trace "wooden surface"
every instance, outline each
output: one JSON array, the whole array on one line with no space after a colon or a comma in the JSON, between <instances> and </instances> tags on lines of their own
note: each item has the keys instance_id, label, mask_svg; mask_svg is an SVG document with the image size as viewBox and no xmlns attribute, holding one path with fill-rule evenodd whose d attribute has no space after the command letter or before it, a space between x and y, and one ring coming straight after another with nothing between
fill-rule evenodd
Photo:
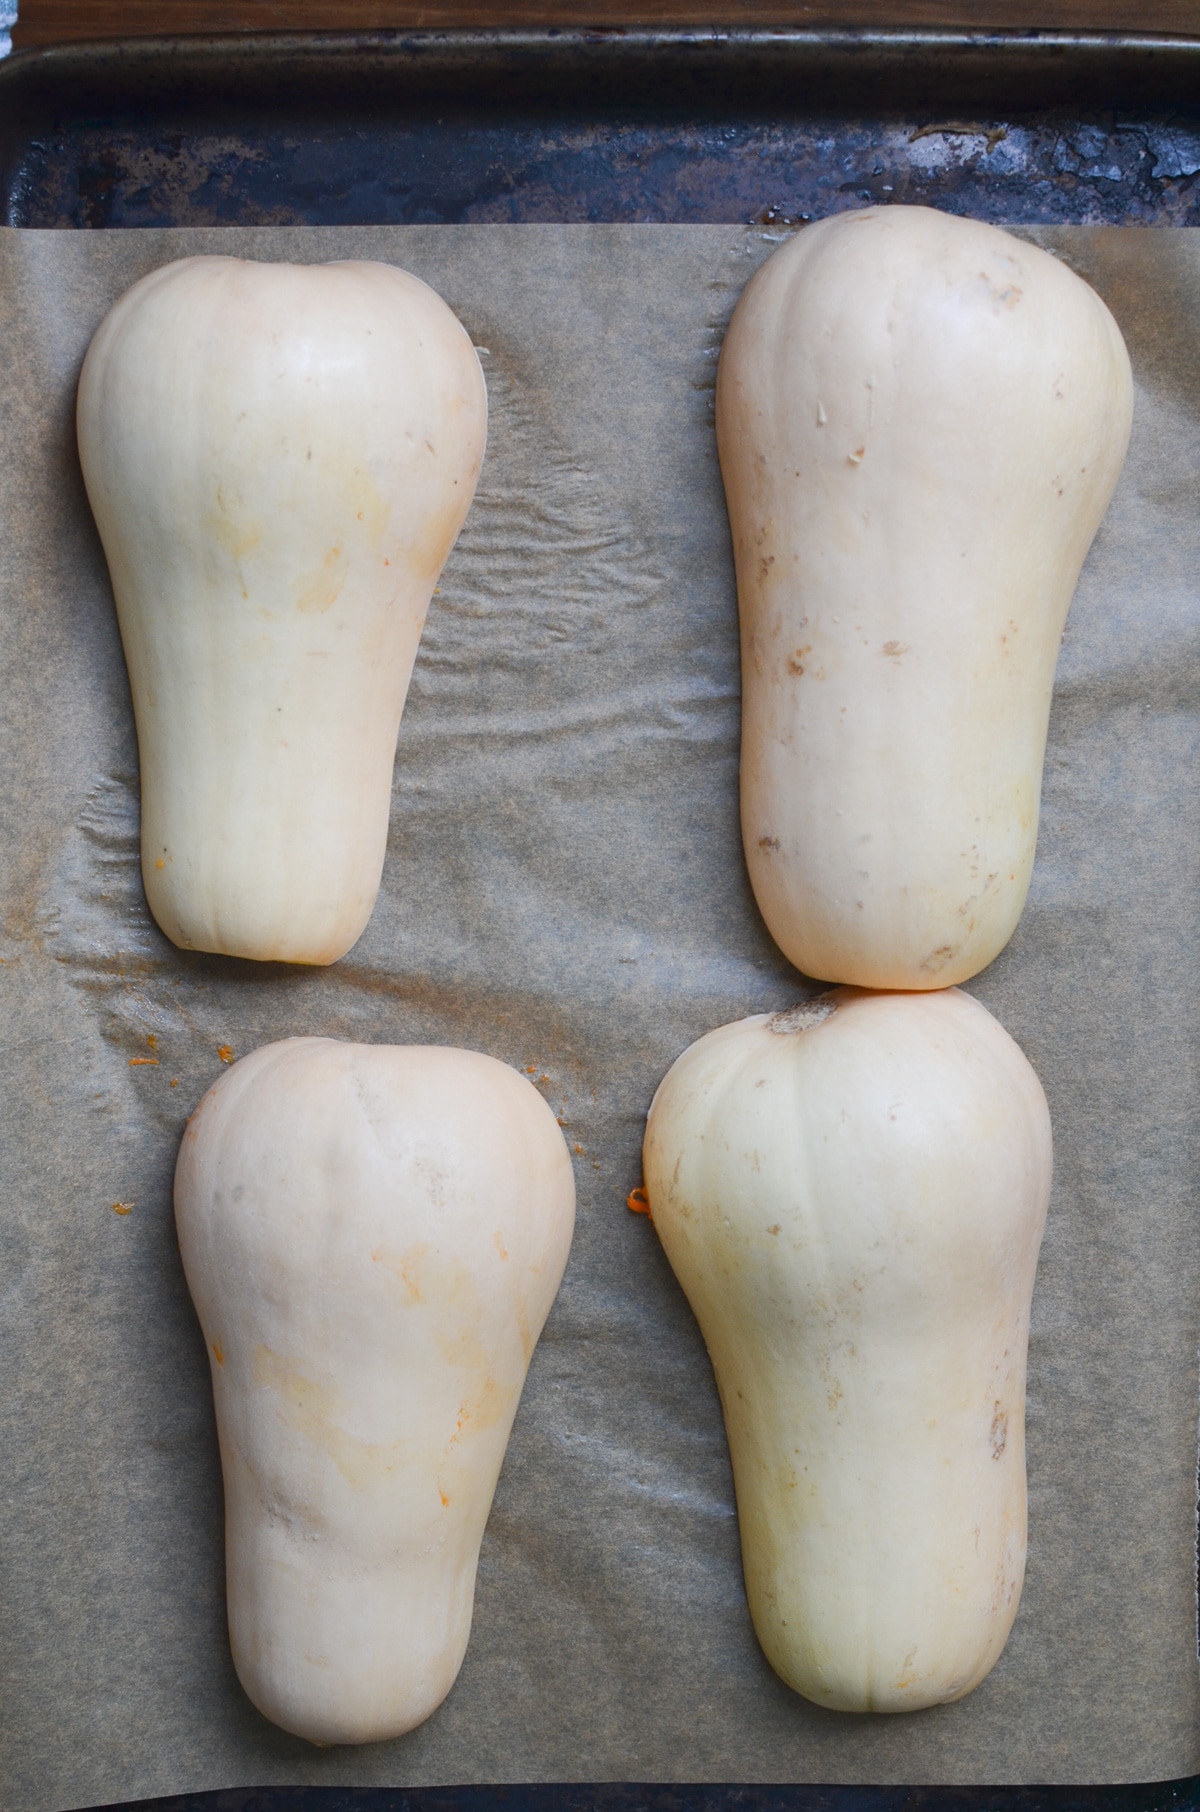
<instances>
[{"instance_id":1,"label":"wooden surface","mask_svg":"<svg viewBox=\"0 0 1200 1812\"><path fill-rule=\"evenodd\" d=\"M407 28L572 25L837 26L856 27L938 26L948 28L1062 28L1081 31L1166 32L1200 36L1200 0L18 0L19 22L13 35L16 48L82 39L167 32L217 32Z\"/></svg>"}]
</instances>

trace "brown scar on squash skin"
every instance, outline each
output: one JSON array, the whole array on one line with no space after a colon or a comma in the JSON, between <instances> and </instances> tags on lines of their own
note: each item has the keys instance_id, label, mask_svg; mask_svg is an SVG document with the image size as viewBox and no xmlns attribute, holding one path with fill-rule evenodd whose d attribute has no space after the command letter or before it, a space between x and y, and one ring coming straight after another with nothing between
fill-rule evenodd
<instances>
[{"instance_id":1,"label":"brown scar on squash skin","mask_svg":"<svg viewBox=\"0 0 1200 1812\"><path fill-rule=\"evenodd\" d=\"M837 1003L827 995L798 1003L771 1016L767 1022L767 1029L773 1033L783 1036L807 1031L822 1023L834 1015L838 1009Z\"/></svg>"}]
</instances>

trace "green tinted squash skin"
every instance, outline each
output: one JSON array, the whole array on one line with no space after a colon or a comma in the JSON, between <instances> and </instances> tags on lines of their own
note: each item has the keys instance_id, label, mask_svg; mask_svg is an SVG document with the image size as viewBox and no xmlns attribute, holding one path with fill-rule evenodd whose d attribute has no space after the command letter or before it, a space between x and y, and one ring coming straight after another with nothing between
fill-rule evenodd
<instances>
[{"instance_id":1,"label":"green tinted squash skin","mask_svg":"<svg viewBox=\"0 0 1200 1812\"><path fill-rule=\"evenodd\" d=\"M980 1683L1001 1652L1017 1609L1026 1552L1024 1397L1030 1301L1051 1182L1051 1138L1044 1093L1025 1057L983 1007L963 993L884 995L839 988L807 1017L753 1018L708 1034L681 1056L660 1086L649 1116L643 1163L654 1225L702 1330L717 1378L733 1464L747 1595L759 1643L784 1681L820 1705L844 1711L907 1711L958 1698Z\"/></svg>"},{"instance_id":2,"label":"green tinted squash skin","mask_svg":"<svg viewBox=\"0 0 1200 1812\"><path fill-rule=\"evenodd\" d=\"M1076 578L1121 471L1131 424L1132 380L1122 337L1102 300L1059 260L992 227L919 208L891 207L843 214L805 229L770 258L748 285L731 322L717 374L717 432L736 560L742 651L741 817L746 858L756 898L773 938L805 975L868 987L931 990L966 980L989 963L1013 934L1032 871L1054 666Z\"/></svg>"}]
</instances>

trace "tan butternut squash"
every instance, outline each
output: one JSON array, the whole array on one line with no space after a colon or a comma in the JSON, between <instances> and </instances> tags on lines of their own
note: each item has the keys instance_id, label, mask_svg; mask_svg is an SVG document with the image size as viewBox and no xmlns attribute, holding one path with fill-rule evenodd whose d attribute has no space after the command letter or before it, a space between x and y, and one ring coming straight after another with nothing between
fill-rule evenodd
<instances>
[{"instance_id":1,"label":"tan butternut squash","mask_svg":"<svg viewBox=\"0 0 1200 1812\"><path fill-rule=\"evenodd\" d=\"M184 1267L209 1352L225 1488L228 1615L234 1663L249 1697L269 1719L317 1743L360 1743L399 1735L430 1715L454 1683L467 1643L479 1546L530 1357L563 1273L574 1220L572 1164L553 1113L530 1083L504 1064L475 1052L427 1047L366 1046L302 1037L266 1046L240 1061L212 1087L189 1122L176 1169L175 1208Z\"/></svg>"},{"instance_id":2,"label":"tan butternut squash","mask_svg":"<svg viewBox=\"0 0 1200 1812\"><path fill-rule=\"evenodd\" d=\"M998 1658L1017 1610L1026 1553L1024 1398L1030 1304L1050 1185L1052 1136L1042 1087L1018 1047L981 1005L960 991L887 995L842 988L789 1012L747 1019L704 1036L675 1063L655 1095L645 1136L645 1181L655 1228L697 1318L716 1374L733 1464L745 1579L754 1626L767 1657L788 1685L821 1705L843 1711L907 1711L962 1697L980 1682Z\"/></svg>"},{"instance_id":3,"label":"tan butternut squash","mask_svg":"<svg viewBox=\"0 0 1200 1812\"><path fill-rule=\"evenodd\" d=\"M431 592L467 513L483 457L487 401L479 362L465 330L431 288L396 267L362 261L307 267L198 256L152 271L117 302L93 337L79 382L78 439L86 485L108 561L129 673L141 759L143 879L152 914L176 945L252 958L323 964L340 957L358 938L374 906L384 858L398 727Z\"/></svg>"},{"instance_id":4,"label":"tan butternut squash","mask_svg":"<svg viewBox=\"0 0 1200 1812\"><path fill-rule=\"evenodd\" d=\"M815 977L886 989L937 989L968 978L990 962L1011 936L1024 904L1032 868L1055 660L1077 576L1121 470L1131 425L1131 375L1122 337L1102 300L1060 260L991 226L919 208L891 207L839 215L802 231L762 266L740 299L721 356L717 389L717 433L735 550L742 647L741 813L744 849L754 892L770 933L798 968Z\"/></svg>"}]
</instances>

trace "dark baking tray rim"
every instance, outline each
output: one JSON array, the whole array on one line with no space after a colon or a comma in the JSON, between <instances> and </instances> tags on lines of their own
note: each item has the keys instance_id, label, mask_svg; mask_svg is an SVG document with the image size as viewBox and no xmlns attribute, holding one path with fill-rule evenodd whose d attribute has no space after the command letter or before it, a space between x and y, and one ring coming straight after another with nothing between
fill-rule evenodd
<instances>
[{"instance_id":1,"label":"dark baking tray rim","mask_svg":"<svg viewBox=\"0 0 1200 1812\"><path fill-rule=\"evenodd\" d=\"M627 82L649 58L671 57L690 97L706 98L689 80L718 71L727 80L742 68L767 81L768 98L785 91L798 73L814 73L835 83L830 96L836 103L840 74L858 95L900 75L908 95L923 81L985 84L989 97L1013 82L1023 83L1021 111L1034 112L1063 99L1111 99L1118 81L1123 105L1176 105L1189 113L1200 111L1200 94L1195 85L1200 34L1015 29L742 27L527 27L161 35L96 39L17 50L0 65L0 92L8 112L49 98L89 99L107 112L136 85L157 99L168 89L181 102L197 89L209 92L218 73L232 97L270 106L259 85L264 63L283 84L304 83L318 69L347 69L363 98L384 98L405 75L442 73L460 79L494 72L498 64L536 74L582 62L601 97L606 79Z\"/></svg>"},{"instance_id":2,"label":"dark baking tray rim","mask_svg":"<svg viewBox=\"0 0 1200 1812\"><path fill-rule=\"evenodd\" d=\"M1200 164L1200 36L1050 31L578 28L341 32L101 40L18 52L0 67L0 218L15 226L83 227L190 224L362 224L465 219L794 220L845 205L812 159L805 175L802 133L818 121L844 122L862 155L869 127L907 122L935 132L946 119L1005 121L1045 133L1084 126L1116 146L1120 134L1184 130L1187 169ZM1170 218L1153 156L1142 158L1141 175L1102 193L1048 167L1045 143L1040 167L1024 169L1024 206L1008 218L1118 220L1127 205L1147 224ZM737 158L725 139L777 130L792 136L771 177L780 190L747 206L752 154ZM886 176L856 199L910 199L992 217L978 185L892 192ZM182 145L203 164L220 134L232 146L199 203L170 165ZM392 135L382 165L354 164L353 136L379 128ZM283 147L297 120L311 152L304 179L293 191ZM660 160L642 190L621 157L635 140ZM1200 224L1200 194L1194 183L1170 203L1186 224ZM523 212L536 190L541 212ZM1038 183L1050 210L1037 212Z\"/></svg>"},{"instance_id":3,"label":"dark baking tray rim","mask_svg":"<svg viewBox=\"0 0 1200 1812\"><path fill-rule=\"evenodd\" d=\"M728 206L736 180L720 176L722 131L841 119L886 122L962 119L1093 122L1113 133L1143 120L1192 132L1200 128L1200 36L1048 31L564 28L540 29L342 32L100 40L17 52L0 70L0 217L12 225L73 227L252 223L259 219L331 224L472 218L454 211L456 198L479 199L480 151L438 179L446 193L427 193L428 173L448 157L432 128L472 127L549 142L564 124L591 134L591 151L574 149L532 179L555 197L527 216L519 199L508 219L807 219L803 202L787 203L783 215ZM252 156L222 172L225 193L241 195L243 211L171 215L172 201L147 203L139 149L154 145L159 178L175 147L221 132L258 155L296 117L316 137L376 125L426 137L427 162L407 152L421 194L411 215L398 214L380 188L354 213L307 212L288 196L259 197L245 182ZM670 183L630 213L630 178L616 175L601 142L615 131L672 139L669 154L710 160L701 211L671 212ZM938 194L909 197L970 212L977 203ZM503 217L506 170L489 198L493 218ZM364 194L363 171L347 168L344 193ZM1142 212L1153 220L1160 191L1150 182ZM553 212L559 194L576 197L576 211ZM1053 218L1089 218L1066 201ZM276 198L294 208L289 216L271 210ZM820 207L853 205L823 196Z\"/></svg>"},{"instance_id":4,"label":"dark baking tray rim","mask_svg":"<svg viewBox=\"0 0 1200 1812\"><path fill-rule=\"evenodd\" d=\"M1195 1812L1200 1803L1199 1778L1139 1786L1101 1787L897 1787L794 1785L682 1785L626 1783L509 1785L406 1789L313 1787L256 1787L109 1804L101 1808L79 1808L76 1812Z\"/></svg>"}]
</instances>

